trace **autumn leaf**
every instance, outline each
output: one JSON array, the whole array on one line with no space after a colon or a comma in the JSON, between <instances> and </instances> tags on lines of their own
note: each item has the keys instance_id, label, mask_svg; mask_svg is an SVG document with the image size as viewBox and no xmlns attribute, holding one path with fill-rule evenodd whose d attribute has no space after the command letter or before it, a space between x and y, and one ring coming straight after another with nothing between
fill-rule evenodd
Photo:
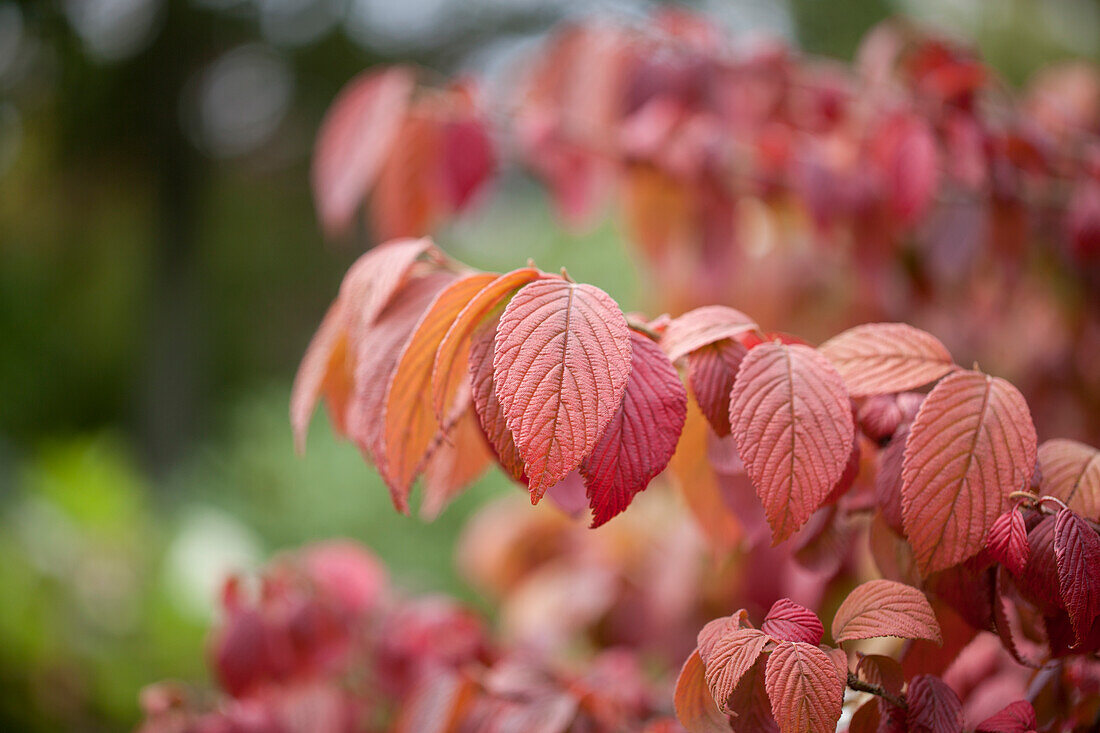
<instances>
[{"instance_id":1,"label":"autumn leaf","mask_svg":"<svg viewBox=\"0 0 1100 733\"><path fill-rule=\"evenodd\" d=\"M820 351L831 361L843 378L852 397L898 393L938 380L955 368L950 354L940 341L930 334L903 323L872 323L854 327L832 338L820 347Z\"/></svg>"},{"instance_id":2,"label":"autumn leaf","mask_svg":"<svg viewBox=\"0 0 1100 733\"><path fill-rule=\"evenodd\" d=\"M1059 498L1069 507L1089 519L1100 520L1100 450L1072 440L1056 439L1046 441L1039 447L1038 458L1042 478L1040 488L1041 493Z\"/></svg>"},{"instance_id":3,"label":"autumn leaf","mask_svg":"<svg viewBox=\"0 0 1100 733\"><path fill-rule=\"evenodd\" d=\"M479 423L475 410L471 405L465 410L445 436L436 436L440 444L431 454L423 469L423 498L418 512L422 520L433 521L451 501L478 478L492 463L494 456Z\"/></svg>"},{"instance_id":4,"label":"autumn leaf","mask_svg":"<svg viewBox=\"0 0 1100 733\"><path fill-rule=\"evenodd\" d=\"M698 651L694 650L684 664L677 679L674 697L674 706L678 720L689 733L729 733L730 727L727 716L723 715L718 709L706 683L704 666Z\"/></svg>"},{"instance_id":5,"label":"autumn leaf","mask_svg":"<svg viewBox=\"0 0 1100 733\"><path fill-rule=\"evenodd\" d=\"M729 403L730 395L740 363L748 351L741 343L732 339L722 339L691 352L688 356L688 380L695 397L712 427L719 436L730 435L729 412Z\"/></svg>"},{"instance_id":6,"label":"autumn leaf","mask_svg":"<svg viewBox=\"0 0 1100 733\"><path fill-rule=\"evenodd\" d=\"M684 356L709 344L725 339L733 338L758 327L754 321L742 312L725 306L711 305L694 309L672 320L662 336L661 345L671 361L675 362Z\"/></svg>"},{"instance_id":7,"label":"autumn leaf","mask_svg":"<svg viewBox=\"0 0 1100 733\"><path fill-rule=\"evenodd\" d=\"M506 424L500 403L496 395L493 367L493 350L499 317L492 317L480 326L470 337L469 356L469 372L472 398L480 425L498 462L513 479L527 485L524 464L513 439L511 431Z\"/></svg>"},{"instance_id":8,"label":"autumn leaf","mask_svg":"<svg viewBox=\"0 0 1100 733\"><path fill-rule=\"evenodd\" d=\"M386 400L382 415L383 425L383 443L388 476L392 490L401 494L407 499L412 483L435 446L437 433L448 431L457 414L440 424L432 408L430 385L437 349L445 334L461 310L476 293L497 277L492 273L481 273L460 278L439 293L423 315L402 351L386 393Z\"/></svg>"},{"instance_id":9,"label":"autumn leaf","mask_svg":"<svg viewBox=\"0 0 1100 733\"><path fill-rule=\"evenodd\" d=\"M1100 613L1100 538L1092 527L1071 509L1061 509L1056 516L1053 545L1056 558L1060 592L1079 644L1086 638L1094 620Z\"/></svg>"},{"instance_id":10,"label":"autumn leaf","mask_svg":"<svg viewBox=\"0 0 1100 733\"><path fill-rule=\"evenodd\" d=\"M734 733L778 733L779 728L773 715L766 686L766 657L760 657L754 665L744 673L728 701L728 705L735 717L731 717L730 727Z\"/></svg>"},{"instance_id":11,"label":"autumn leaf","mask_svg":"<svg viewBox=\"0 0 1100 733\"><path fill-rule=\"evenodd\" d=\"M322 391L327 397L332 418L342 433L346 431L346 404L351 394L358 337L362 330L371 325L399 288L405 284L413 264L423 255L436 250L430 239L395 240L381 244L362 256L350 267L341 284L338 295L307 348L292 387L290 406L290 419L297 451L303 453L310 420Z\"/></svg>"},{"instance_id":12,"label":"autumn leaf","mask_svg":"<svg viewBox=\"0 0 1100 733\"><path fill-rule=\"evenodd\" d=\"M846 641L888 636L910 639L925 639L942 644L940 628L935 615L926 597L920 590L898 582L880 579L866 582L854 589L845 599L837 610L832 623L832 637L837 644Z\"/></svg>"},{"instance_id":13,"label":"autumn leaf","mask_svg":"<svg viewBox=\"0 0 1100 733\"><path fill-rule=\"evenodd\" d=\"M1028 733L1037 729L1038 725L1036 713L1031 703L1025 700L1020 700L1010 704L1003 709L978 724L976 728L976 733Z\"/></svg>"},{"instance_id":14,"label":"autumn leaf","mask_svg":"<svg viewBox=\"0 0 1100 733\"><path fill-rule=\"evenodd\" d=\"M504 299L512 292L540 276L538 269L528 267L512 271L496 278L477 293L459 313L443 338L436 353L432 374L432 405L438 420L442 420L453 403L459 380L456 376L464 373L460 363L469 352L471 338L474 332L497 306ZM491 364L492 351L490 347L489 352Z\"/></svg>"},{"instance_id":15,"label":"autumn leaf","mask_svg":"<svg viewBox=\"0 0 1100 733\"><path fill-rule=\"evenodd\" d=\"M1023 515L1018 508L1014 508L998 516L990 529L985 550L991 558L1004 565L1013 573L1018 575L1023 573L1029 557L1029 547L1027 539L1027 530Z\"/></svg>"},{"instance_id":16,"label":"autumn leaf","mask_svg":"<svg viewBox=\"0 0 1100 733\"><path fill-rule=\"evenodd\" d=\"M398 66L362 74L347 84L328 111L318 134L311 173L313 190L322 226L331 237L344 232L381 170L401 128L415 83L415 74L412 69Z\"/></svg>"},{"instance_id":17,"label":"autumn leaf","mask_svg":"<svg viewBox=\"0 0 1100 733\"><path fill-rule=\"evenodd\" d=\"M956 693L940 679L931 675L918 675L910 681L907 692L906 701L908 705L907 717L908 729L914 733L963 733L963 721L962 706Z\"/></svg>"},{"instance_id":18,"label":"autumn leaf","mask_svg":"<svg viewBox=\"0 0 1100 733\"><path fill-rule=\"evenodd\" d=\"M774 716L782 733L834 733L841 714L845 683L839 676L832 660L816 646L808 643L780 641L769 655L765 673L765 683Z\"/></svg>"},{"instance_id":19,"label":"autumn leaf","mask_svg":"<svg viewBox=\"0 0 1100 733\"><path fill-rule=\"evenodd\" d=\"M762 625L762 630L774 639L786 641L798 641L816 645L820 643L824 632L823 626L817 615L811 610L785 598L776 601L769 611Z\"/></svg>"},{"instance_id":20,"label":"autumn leaf","mask_svg":"<svg viewBox=\"0 0 1100 733\"><path fill-rule=\"evenodd\" d=\"M902 479L903 525L923 575L950 567L976 554L984 545L991 524L1003 510L1008 494L1023 487L1033 472L1036 455L1036 433L1027 404L1017 389L1005 380L970 371L954 373L938 384L924 401L911 427L903 460Z\"/></svg>"},{"instance_id":21,"label":"autumn leaf","mask_svg":"<svg viewBox=\"0 0 1100 733\"><path fill-rule=\"evenodd\" d=\"M708 454L708 441L711 430L696 401L689 394L686 419L675 451L669 463L669 475L696 523L716 552L730 552L744 535L742 523L728 505L722 494L719 478Z\"/></svg>"},{"instance_id":22,"label":"autumn leaf","mask_svg":"<svg viewBox=\"0 0 1100 733\"><path fill-rule=\"evenodd\" d=\"M1060 590L1061 585L1054 543L1056 520L1056 516L1045 516L1028 531L1028 559L1023 572L1013 577L1021 593L1042 612L1047 615L1054 615L1065 607Z\"/></svg>"},{"instance_id":23,"label":"autumn leaf","mask_svg":"<svg viewBox=\"0 0 1100 733\"><path fill-rule=\"evenodd\" d=\"M359 339L355 371L355 387L349 407L348 427L349 433L366 457L372 461L389 487L395 508L404 514L408 511L407 493L397 490L397 483L389 478L383 442L383 422L379 419L384 407L387 389L403 349L414 327L437 294L454 280L455 275L445 272L433 272L423 277L411 280L394 298L369 328L365 328Z\"/></svg>"},{"instance_id":24,"label":"autumn leaf","mask_svg":"<svg viewBox=\"0 0 1100 733\"><path fill-rule=\"evenodd\" d=\"M750 350L742 363L731 395L730 420L739 453L764 507L776 543L786 538L804 524L819 507L842 475L852 450L854 425L849 399L840 376L818 352L808 346L765 343Z\"/></svg>"},{"instance_id":25,"label":"autumn leaf","mask_svg":"<svg viewBox=\"0 0 1100 733\"><path fill-rule=\"evenodd\" d=\"M767 634L760 630L749 628L733 628L714 638L708 646L706 657L700 652L706 671L706 681L708 688L721 709L728 712L728 701L741 678L755 663L769 639Z\"/></svg>"},{"instance_id":26,"label":"autumn leaf","mask_svg":"<svg viewBox=\"0 0 1100 733\"><path fill-rule=\"evenodd\" d=\"M497 331L494 355L494 379L505 419L525 464L533 504L537 502L546 490L578 466L599 441L623 399L631 367L631 335L619 306L605 293L594 286L553 279L532 282L517 292L503 312Z\"/></svg>"},{"instance_id":27,"label":"autumn leaf","mask_svg":"<svg viewBox=\"0 0 1100 733\"><path fill-rule=\"evenodd\" d=\"M623 398L616 413L597 444L580 465L592 511L592 527L598 527L626 508L636 494L645 489L649 482L665 468L675 449L686 417L687 394L674 367L657 344L644 335L631 331L632 354L630 374Z\"/></svg>"}]
</instances>

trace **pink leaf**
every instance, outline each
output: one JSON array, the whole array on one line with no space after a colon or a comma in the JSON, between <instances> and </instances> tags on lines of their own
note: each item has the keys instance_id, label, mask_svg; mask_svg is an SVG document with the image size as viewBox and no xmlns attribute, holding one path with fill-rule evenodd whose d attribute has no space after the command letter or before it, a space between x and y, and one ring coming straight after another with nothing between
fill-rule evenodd
<instances>
[{"instance_id":1,"label":"pink leaf","mask_svg":"<svg viewBox=\"0 0 1100 733\"><path fill-rule=\"evenodd\" d=\"M729 629L708 645L706 657L701 655L706 671L706 681L709 689L720 709L729 712L728 701L742 676L754 665L768 640L767 634L760 630L748 628Z\"/></svg>"},{"instance_id":2,"label":"pink leaf","mask_svg":"<svg viewBox=\"0 0 1100 733\"><path fill-rule=\"evenodd\" d=\"M1023 573L1014 576L1017 585L1022 594L1046 615L1053 615L1064 608L1064 602L1061 597L1058 564L1054 544L1056 516L1045 516L1028 532L1028 560Z\"/></svg>"},{"instance_id":3,"label":"pink leaf","mask_svg":"<svg viewBox=\"0 0 1100 733\"><path fill-rule=\"evenodd\" d=\"M832 625L832 635L836 643L853 640L889 636L911 639L926 639L942 644L941 631L935 615L926 597L920 590L898 582L880 579L866 582L854 589L841 604L834 617Z\"/></svg>"},{"instance_id":4,"label":"pink leaf","mask_svg":"<svg viewBox=\"0 0 1100 733\"><path fill-rule=\"evenodd\" d=\"M824 632L823 624L813 611L785 598L775 602L769 611L762 625L762 630L774 639L786 641L798 641L816 645L820 643Z\"/></svg>"},{"instance_id":5,"label":"pink leaf","mask_svg":"<svg viewBox=\"0 0 1100 733\"><path fill-rule=\"evenodd\" d=\"M461 210L489 178L496 164L492 141L482 120L472 117L453 120L444 124L441 131L440 155L439 160L442 177L442 188L448 204L454 210Z\"/></svg>"},{"instance_id":6,"label":"pink leaf","mask_svg":"<svg viewBox=\"0 0 1100 733\"><path fill-rule=\"evenodd\" d=\"M1036 455L1036 433L1027 404L1017 389L1004 380L968 370L952 374L937 385L923 402L907 439L902 472L903 524L923 575L952 566L970 557L984 547L989 528L1004 508L1008 494L1023 487L1033 472Z\"/></svg>"},{"instance_id":7,"label":"pink leaf","mask_svg":"<svg viewBox=\"0 0 1100 733\"><path fill-rule=\"evenodd\" d=\"M730 395L740 363L748 351L740 342L732 339L723 339L691 352L688 356L688 373L689 383L699 405L711 426L719 436L730 435L729 412L729 403Z\"/></svg>"},{"instance_id":8,"label":"pink leaf","mask_svg":"<svg viewBox=\"0 0 1100 733\"><path fill-rule=\"evenodd\" d=\"M734 733L778 733L779 728L772 713L766 686L766 657L760 657L757 661L743 676L728 701L729 708L735 716L731 718L731 727Z\"/></svg>"},{"instance_id":9,"label":"pink leaf","mask_svg":"<svg viewBox=\"0 0 1100 733\"><path fill-rule=\"evenodd\" d=\"M1069 507L1089 519L1100 520L1100 450L1072 440L1056 439L1046 441L1039 447L1038 456L1042 477L1040 488L1041 493L1059 498Z\"/></svg>"},{"instance_id":10,"label":"pink leaf","mask_svg":"<svg viewBox=\"0 0 1100 733\"><path fill-rule=\"evenodd\" d=\"M906 698L908 705L907 722L912 733L962 733L963 727L962 705L956 693L940 679L931 675L918 675L910 681Z\"/></svg>"},{"instance_id":11,"label":"pink leaf","mask_svg":"<svg viewBox=\"0 0 1100 733\"><path fill-rule=\"evenodd\" d=\"M949 373L954 367L951 355L939 340L930 334L903 323L872 323L854 327L832 338L820 347L820 351L831 361L843 378L853 397L901 392L932 382Z\"/></svg>"},{"instance_id":12,"label":"pink leaf","mask_svg":"<svg viewBox=\"0 0 1100 733\"><path fill-rule=\"evenodd\" d=\"M843 473L852 449L854 425L849 399L840 376L818 352L807 346L766 343L753 348L742 362L731 396L730 420L739 453L765 510L776 543L783 540L803 525L822 503Z\"/></svg>"},{"instance_id":13,"label":"pink leaf","mask_svg":"<svg viewBox=\"0 0 1100 733\"><path fill-rule=\"evenodd\" d=\"M803 642L780 641L771 653L765 670L765 683L774 716L779 725L781 733L834 733L841 714L845 683L840 677L832 660L816 646Z\"/></svg>"},{"instance_id":14,"label":"pink leaf","mask_svg":"<svg viewBox=\"0 0 1100 733\"><path fill-rule=\"evenodd\" d=\"M1036 729L1038 725L1035 711L1030 701L1020 700L1012 703L999 712L988 718L979 724L976 729L976 733L1027 733Z\"/></svg>"},{"instance_id":15,"label":"pink leaf","mask_svg":"<svg viewBox=\"0 0 1100 733\"><path fill-rule=\"evenodd\" d=\"M713 305L698 308L688 312L672 320L662 336L661 345L672 361L676 361L689 353L709 344L728 338L732 338L758 327L746 314L725 306Z\"/></svg>"},{"instance_id":16,"label":"pink leaf","mask_svg":"<svg viewBox=\"0 0 1100 733\"><path fill-rule=\"evenodd\" d=\"M379 174L389 152L396 140L415 84L415 73L407 67L393 67L380 71L369 71L350 81L329 109L319 133L313 160L312 182L316 203L323 227L329 235L337 235L346 230L359 206Z\"/></svg>"},{"instance_id":17,"label":"pink leaf","mask_svg":"<svg viewBox=\"0 0 1100 733\"><path fill-rule=\"evenodd\" d=\"M748 620L748 612L744 609L740 609L729 616L717 618L707 622L697 635L697 646L703 658L707 658L714 643L728 632L742 628L754 628Z\"/></svg>"},{"instance_id":18,"label":"pink leaf","mask_svg":"<svg viewBox=\"0 0 1100 733\"><path fill-rule=\"evenodd\" d=\"M552 279L530 282L513 297L499 320L494 356L494 379L505 419L525 464L533 504L551 487L579 465L596 445L616 413L625 393L631 366L631 334L619 306L605 293L593 286Z\"/></svg>"},{"instance_id":19,"label":"pink leaf","mask_svg":"<svg viewBox=\"0 0 1100 733\"><path fill-rule=\"evenodd\" d=\"M728 718L719 711L706 683L704 665L696 649L683 665L677 680L674 697L674 706L678 720L689 733L728 733L730 729Z\"/></svg>"},{"instance_id":20,"label":"pink leaf","mask_svg":"<svg viewBox=\"0 0 1100 733\"><path fill-rule=\"evenodd\" d=\"M1023 572L1029 558L1029 547L1027 539L1027 530L1023 516L1019 509L1015 508L997 517L990 529L986 549L990 557L1004 565L1013 573L1019 575Z\"/></svg>"},{"instance_id":21,"label":"pink leaf","mask_svg":"<svg viewBox=\"0 0 1100 733\"><path fill-rule=\"evenodd\" d=\"M1054 535L1054 547L1061 595L1078 641L1082 642L1086 638L1094 620L1100 613L1100 538L1092 527L1076 513L1069 509L1061 509L1056 516Z\"/></svg>"},{"instance_id":22,"label":"pink leaf","mask_svg":"<svg viewBox=\"0 0 1100 733\"><path fill-rule=\"evenodd\" d=\"M675 369L658 345L646 336L630 331L633 351L630 374L621 404L599 441L579 467L585 479L589 501L593 512L592 527L597 527L624 510L636 494L645 489L651 479L665 468L675 449L686 418L687 395Z\"/></svg>"}]
</instances>

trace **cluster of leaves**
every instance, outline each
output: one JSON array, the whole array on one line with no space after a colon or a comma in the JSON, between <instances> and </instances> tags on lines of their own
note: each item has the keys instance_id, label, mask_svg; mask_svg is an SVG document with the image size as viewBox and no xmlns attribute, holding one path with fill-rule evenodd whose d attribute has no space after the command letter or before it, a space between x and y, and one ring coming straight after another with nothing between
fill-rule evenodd
<instances>
[{"instance_id":1,"label":"cluster of leaves","mask_svg":"<svg viewBox=\"0 0 1100 733\"><path fill-rule=\"evenodd\" d=\"M869 324L849 329L815 349L793 336L763 333L751 317L725 306L704 306L675 318L628 316L601 290L530 266L505 274L472 272L444 255L427 239L381 244L354 264L304 358L292 395L291 420L300 446L318 400L324 398L337 428L352 438L387 481L396 508L407 512L413 481L424 473L427 503L435 511L494 458L537 502L548 493L562 504L582 493L597 527L618 514L670 463L687 502L721 550L723 532L742 532L746 522L719 477L743 476L755 493L774 543L795 536L810 554L843 556L854 537L839 530L856 514L875 511L870 537L873 555L897 599L919 585L968 622L971 632L943 653L951 658L982 629L996 630L1014 656L1035 655L1034 663L1097 651L1100 606L1100 541L1095 527L1100 463L1095 449L1067 441L1049 441L1040 452L1027 404L1011 383L958 365L935 336L903 324ZM801 730L785 706L803 694L776 677L771 709L783 730ZM867 635L913 636L878 616ZM833 631L838 643L846 638L847 620ZM700 641L700 662L707 667L707 645ZM908 391L934 383L926 394Z\"/></svg>"},{"instance_id":2,"label":"cluster of leaves","mask_svg":"<svg viewBox=\"0 0 1100 733\"><path fill-rule=\"evenodd\" d=\"M144 733L304 732L387 731L430 733L521 730L538 732L644 730L650 733L676 733L676 720L660 712L659 697L637 658L628 650L608 650L596 655L582 673L564 669L517 649L494 645L480 617L444 596L402 597L390 588L385 568L366 550L350 542L337 541L314 545L278 558L258 576L258 590L248 594L245 578L230 577L223 592L223 620L211 637L210 663L221 690L214 695L173 683L159 683L143 690Z\"/></svg>"},{"instance_id":3,"label":"cluster of leaves","mask_svg":"<svg viewBox=\"0 0 1100 733\"><path fill-rule=\"evenodd\" d=\"M390 129L407 113L412 73L407 68L371 72L348 84L319 136L313 181L318 209L328 231L345 230L359 201L367 201L377 239L426 235L470 198L447 196L435 181L461 178L465 195L494 175L494 143L544 182L566 224L588 222L615 200L626 232L656 285L653 308L677 312L706 304L759 303L757 314L774 322L821 325L823 292L837 303L823 333L860 320L897 320L923 324L979 359L1047 391L1042 417L1054 424L1087 424L1085 435L1100 430L1092 415L1100 401L1100 383L1079 359L1100 346L1097 294L1100 288L1100 75L1088 64L1068 64L1039 73L1021 95L1012 94L973 50L931 32L896 21L870 31L851 65L804 56L777 42L736 45L707 19L681 10L661 10L635 23L590 20L562 27L523 64L500 97L462 108L462 160L434 145L439 133L400 139ZM1042 360L1018 353L998 340L1019 327L1042 332ZM406 157L399 182L370 188L384 161ZM421 89L427 98L450 93Z\"/></svg>"}]
</instances>

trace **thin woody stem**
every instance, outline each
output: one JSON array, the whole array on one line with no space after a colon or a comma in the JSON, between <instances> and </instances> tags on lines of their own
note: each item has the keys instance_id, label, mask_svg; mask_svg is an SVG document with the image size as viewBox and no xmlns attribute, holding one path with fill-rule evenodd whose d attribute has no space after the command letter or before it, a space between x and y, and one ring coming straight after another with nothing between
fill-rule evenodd
<instances>
[{"instance_id":1,"label":"thin woody stem","mask_svg":"<svg viewBox=\"0 0 1100 733\"><path fill-rule=\"evenodd\" d=\"M848 687L854 690L869 693L880 697L903 710L907 710L907 703L904 697L896 696L890 693L880 686L869 683L859 679L855 674L849 671L847 678L847 683Z\"/></svg>"}]
</instances>

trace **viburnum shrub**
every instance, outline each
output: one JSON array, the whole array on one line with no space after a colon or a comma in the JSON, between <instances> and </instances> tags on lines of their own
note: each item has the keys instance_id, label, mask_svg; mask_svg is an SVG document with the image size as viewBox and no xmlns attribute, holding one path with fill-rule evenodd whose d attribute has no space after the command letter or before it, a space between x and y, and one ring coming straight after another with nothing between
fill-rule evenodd
<instances>
[{"instance_id":1,"label":"viburnum shrub","mask_svg":"<svg viewBox=\"0 0 1100 733\"><path fill-rule=\"evenodd\" d=\"M146 692L147 730L663 731L818 732L1088 731L1100 722L1100 450L1058 437L1040 444L1028 402L1013 383L960 363L933 333L899 322L863 322L814 345L723 303L668 308L677 316L627 313L602 289L529 264L502 274L472 270L420 235L467 205L495 167L494 144L469 83L418 92L412 71L399 67L361 77L337 102L320 135L313 177L322 221L331 234L349 228L365 196L373 230L389 238L354 262L303 357L291 394L290 421L300 451L318 402L384 479L396 510L409 514L418 480L421 516L432 518L494 462L537 504L548 498L561 513L493 503L473 520L457 553L462 573L499 607L496 633L451 600L407 598L390 589L376 560L350 544L320 545L276 561L251 594L242 578L228 582L211 658L224 696L200 701L181 688L159 685ZM848 231L856 260L900 249L949 182L974 197L995 247L1034 193L1072 184L1077 202L1095 185L1088 136L1058 138L1070 148L1047 149L978 103L987 73L974 58L944 43L882 30L864 51L908 82L873 88L897 105L889 115L852 92L852 79L815 66L802 67L774 48L731 62L708 24L676 12L641 30L593 24L557 35L516 118L523 149L568 216L578 214L616 178L636 239L661 273L698 276L698 292L754 303L725 287L749 243L733 225L749 192L728 186L752 179L751 196L777 210L804 205L820 235ZM1066 213L1071 256L1092 263L1097 210L1072 201ZM666 492L646 488L666 476L692 520L686 525Z\"/></svg>"}]
</instances>

